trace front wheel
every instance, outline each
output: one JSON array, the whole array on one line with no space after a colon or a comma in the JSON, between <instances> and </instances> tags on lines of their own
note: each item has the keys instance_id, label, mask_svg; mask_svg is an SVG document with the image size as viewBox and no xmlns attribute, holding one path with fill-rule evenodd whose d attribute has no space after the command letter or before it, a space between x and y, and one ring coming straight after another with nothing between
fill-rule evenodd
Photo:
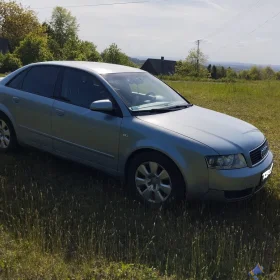
<instances>
[{"instance_id":1,"label":"front wheel","mask_svg":"<svg viewBox=\"0 0 280 280\"><path fill-rule=\"evenodd\" d=\"M157 152L145 152L134 157L131 161L128 169L127 180L129 189L144 203L153 206L167 205L173 202L181 200L185 198L185 185L181 174L176 165L167 157Z\"/></svg>"}]
</instances>

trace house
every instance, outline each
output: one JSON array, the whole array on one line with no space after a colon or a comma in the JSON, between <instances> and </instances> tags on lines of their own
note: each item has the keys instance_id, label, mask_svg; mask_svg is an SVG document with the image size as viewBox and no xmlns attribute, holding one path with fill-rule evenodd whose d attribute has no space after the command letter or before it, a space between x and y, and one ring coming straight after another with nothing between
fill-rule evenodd
<instances>
[{"instance_id":1,"label":"house","mask_svg":"<svg viewBox=\"0 0 280 280\"><path fill-rule=\"evenodd\" d=\"M153 75L172 75L175 73L175 69L176 61L166 60L165 61L164 57L161 57L161 59L147 59L146 61L141 68L141 69L146 71L152 74Z\"/></svg>"},{"instance_id":2,"label":"house","mask_svg":"<svg viewBox=\"0 0 280 280\"><path fill-rule=\"evenodd\" d=\"M10 45L8 40L3 38L0 38L0 52L3 54L5 54L10 51Z\"/></svg>"}]
</instances>

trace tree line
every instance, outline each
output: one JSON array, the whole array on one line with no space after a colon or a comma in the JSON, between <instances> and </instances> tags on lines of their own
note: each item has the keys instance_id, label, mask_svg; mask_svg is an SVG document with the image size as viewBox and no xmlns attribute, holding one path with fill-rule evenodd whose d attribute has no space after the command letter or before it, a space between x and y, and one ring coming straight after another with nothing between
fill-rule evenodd
<instances>
[{"instance_id":1,"label":"tree line","mask_svg":"<svg viewBox=\"0 0 280 280\"><path fill-rule=\"evenodd\" d=\"M100 61L110 63L120 64L134 67L136 66L129 58L117 45L113 43L101 53L98 52L96 45L91 42L81 40L78 35L79 27L77 20L68 10L62 7L55 7L49 20L41 24L35 12L29 8L24 7L15 1L7 2L0 0L0 37L8 39L10 47L10 52L4 55L0 51L0 72L4 73L13 71L25 65L36 62L55 60Z\"/></svg>"},{"instance_id":2,"label":"tree line","mask_svg":"<svg viewBox=\"0 0 280 280\"><path fill-rule=\"evenodd\" d=\"M4 73L13 71L25 65L36 62L55 60L68 60L104 62L137 67L131 60L117 45L113 43L100 53L97 50L97 46L91 42L81 40L78 35L79 27L77 20L68 10L62 7L55 7L49 20L41 24L36 14L32 9L24 7L15 1L4 2L6 0L0 0L0 37L8 39L10 46L10 52L4 55L0 51L0 72ZM207 56L200 51L192 49L185 60L177 61L174 78L179 77L187 77L201 79L226 80L244 79L247 80L271 80L275 79L280 80L280 72L276 72L270 67L260 68L255 66L248 70L236 71L229 67L226 70L223 66L209 65L206 68L207 62Z\"/></svg>"},{"instance_id":3,"label":"tree line","mask_svg":"<svg viewBox=\"0 0 280 280\"><path fill-rule=\"evenodd\" d=\"M255 66L252 67L248 70L236 71L230 67L226 68L222 66L218 66L209 64L206 68L207 63L207 59L206 55L199 51L192 49L185 60L177 61L175 69L175 76L182 77L195 77L199 79L209 79L218 80L220 79L228 81L239 79L248 80L280 80L280 71L275 71L269 66L263 68Z\"/></svg>"},{"instance_id":4,"label":"tree line","mask_svg":"<svg viewBox=\"0 0 280 280\"><path fill-rule=\"evenodd\" d=\"M279 71L277 72L273 70L270 66L267 66L263 68L255 66L253 66L248 70L235 71L230 67L229 66L226 70L223 66L217 66L209 64L207 68L208 74L209 72L209 77L215 80L220 79L225 79L232 80L236 79L251 80L280 80L280 73Z\"/></svg>"}]
</instances>

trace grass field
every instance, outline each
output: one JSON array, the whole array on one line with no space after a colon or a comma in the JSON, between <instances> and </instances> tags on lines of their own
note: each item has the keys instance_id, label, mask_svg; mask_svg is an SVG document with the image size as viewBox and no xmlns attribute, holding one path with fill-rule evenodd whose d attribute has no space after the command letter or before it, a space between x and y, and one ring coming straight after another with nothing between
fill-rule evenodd
<instances>
[{"instance_id":1,"label":"grass field","mask_svg":"<svg viewBox=\"0 0 280 280\"><path fill-rule=\"evenodd\" d=\"M25 149L14 155L1 155L0 170L0 279L124 279L159 279L240 280L247 279L247 273L259 262L264 266L266 274L265 279L280 279L280 107L280 82L215 83L189 82L170 82L170 84L195 104L229 114L256 125L267 137L275 157L275 167L273 176L267 185L266 189L248 201L230 204L191 202L177 208L168 210L148 210L125 196L120 182L98 171L73 163L62 160L41 152Z\"/></svg>"}]
</instances>

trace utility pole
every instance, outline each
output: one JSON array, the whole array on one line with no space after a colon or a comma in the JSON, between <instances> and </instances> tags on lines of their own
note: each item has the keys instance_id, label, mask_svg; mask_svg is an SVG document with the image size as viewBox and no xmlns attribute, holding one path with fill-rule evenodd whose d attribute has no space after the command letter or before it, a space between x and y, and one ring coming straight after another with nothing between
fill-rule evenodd
<instances>
[{"instance_id":1,"label":"utility pole","mask_svg":"<svg viewBox=\"0 0 280 280\"><path fill-rule=\"evenodd\" d=\"M197 40L197 76L199 76L199 68L200 62L199 64L200 60L199 62L200 54L200 41L202 40Z\"/></svg>"}]
</instances>

